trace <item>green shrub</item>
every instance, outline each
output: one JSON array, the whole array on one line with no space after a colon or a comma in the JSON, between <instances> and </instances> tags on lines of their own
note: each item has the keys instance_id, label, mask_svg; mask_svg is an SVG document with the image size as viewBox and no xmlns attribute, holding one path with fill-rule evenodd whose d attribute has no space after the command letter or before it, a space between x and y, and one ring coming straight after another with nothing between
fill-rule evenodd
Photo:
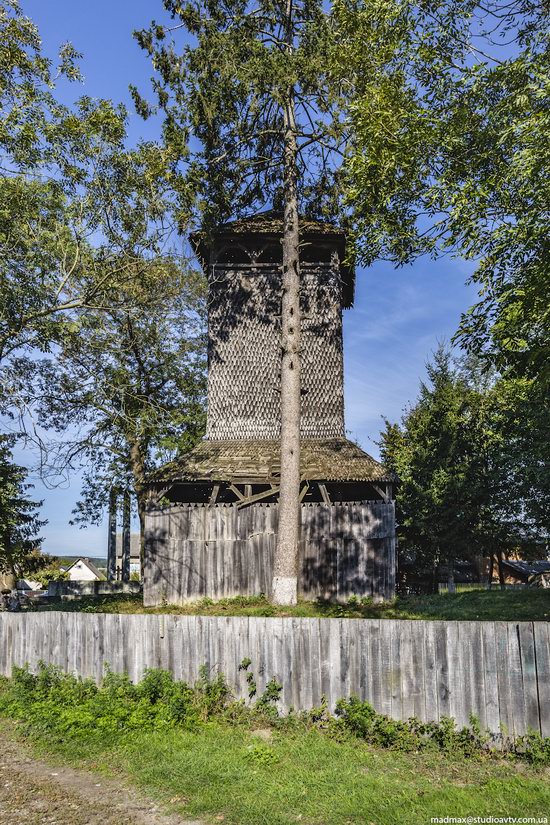
<instances>
[{"instance_id":1,"label":"green shrub","mask_svg":"<svg viewBox=\"0 0 550 825\"><path fill-rule=\"evenodd\" d=\"M532 764L540 766L550 765L550 737L542 737L539 733L531 732L518 738L515 743L515 753L525 759Z\"/></svg>"},{"instance_id":2,"label":"green shrub","mask_svg":"<svg viewBox=\"0 0 550 825\"><path fill-rule=\"evenodd\" d=\"M197 683L193 686L175 680L168 671L151 669L146 671L140 683L134 685L126 674L118 674L107 669L100 685L41 663L35 675L25 668L14 667L12 679L0 679L0 714L20 720L29 730L57 741L82 734L104 737L115 737L130 731L156 731L177 728L196 729L212 720L225 724L253 727L259 723L290 733L316 729L338 739L357 737L374 746L405 752L431 750L471 759L496 753L491 747L490 736L482 731L478 720L472 715L469 726L458 729L453 719L425 723L415 718L399 721L378 713L369 703L354 697L338 701L335 715L330 714L325 700L318 709L279 716L276 705L283 687L273 678L253 703L235 702L222 674L211 676L206 666L201 667ZM503 736L504 753L510 757L519 757L537 765L550 765L550 739L531 732L514 742ZM265 765L274 761L275 754L268 746L258 743L248 749L247 758ZM250 699L256 694L256 686L249 659L244 659L240 668L246 675Z\"/></svg>"}]
</instances>

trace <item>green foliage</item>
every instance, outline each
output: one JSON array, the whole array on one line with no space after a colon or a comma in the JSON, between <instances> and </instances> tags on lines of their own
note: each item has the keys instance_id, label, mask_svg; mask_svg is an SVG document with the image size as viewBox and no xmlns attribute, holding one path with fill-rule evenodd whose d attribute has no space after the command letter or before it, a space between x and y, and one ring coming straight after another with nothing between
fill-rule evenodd
<instances>
[{"instance_id":1,"label":"green foliage","mask_svg":"<svg viewBox=\"0 0 550 825\"><path fill-rule=\"evenodd\" d=\"M249 699L252 699L256 694L257 690L257 686L252 671L248 670L251 664L251 659L247 657L241 661L238 669L245 672L246 676L245 676L248 687L248 691Z\"/></svg>"},{"instance_id":2,"label":"green foliage","mask_svg":"<svg viewBox=\"0 0 550 825\"><path fill-rule=\"evenodd\" d=\"M0 573L10 573L17 579L34 572L47 565L50 560L49 556L43 556L38 552L41 540L37 534L45 522L39 520L36 511L40 504L29 499L26 494L32 485L25 483L27 473L25 469L14 464L11 451L14 439L5 435L0 435Z\"/></svg>"},{"instance_id":3,"label":"green foliage","mask_svg":"<svg viewBox=\"0 0 550 825\"><path fill-rule=\"evenodd\" d=\"M428 369L429 384L422 384L418 401L405 412L401 424L387 424L381 443L382 459L399 477L397 500L401 563L427 575L439 565L446 565L451 570L455 560L469 560L535 544L539 556L544 553L550 507L547 434L549 423L547 408L537 403L542 389L528 379L506 379L484 374L477 361L468 360L453 366L449 353L440 347Z\"/></svg>"},{"instance_id":4,"label":"green foliage","mask_svg":"<svg viewBox=\"0 0 550 825\"><path fill-rule=\"evenodd\" d=\"M62 672L51 666L40 665L36 676L25 669L14 668L10 691L1 695L0 706L3 713L24 720L29 727L58 737L96 732L108 736L131 730L163 730L178 726L191 726L199 724L201 718L208 718L212 704L211 697L201 689L194 691L184 683L175 682L167 671L148 670L139 685L132 684L126 675L116 674L107 670L100 687L90 680L83 680Z\"/></svg>"},{"instance_id":5,"label":"green foliage","mask_svg":"<svg viewBox=\"0 0 550 825\"><path fill-rule=\"evenodd\" d=\"M174 257L167 256L136 265L134 281L120 292L124 295L124 308L105 308L100 312L89 310L75 331L64 336L63 347L55 359L42 362L37 379L41 400L39 404L41 420L50 430L63 433L64 441L50 469L52 475L62 473L67 462L81 461L85 466L81 501L77 505L74 522L82 524L99 522L105 513L111 487L131 490L137 495L139 516L143 517L146 478L155 467L190 449L203 434L205 419L205 322L206 302L204 277Z\"/></svg>"},{"instance_id":6,"label":"green foliage","mask_svg":"<svg viewBox=\"0 0 550 825\"><path fill-rule=\"evenodd\" d=\"M517 739L515 745L516 752L529 762L537 766L541 766L550 764L550 738L543 738L537 733L532 732Z\"/></svg>"},{"instance_id":7,"label":"green foliage","mask_svg":"<svg viewBox=\"0 0 550 825\"><path fill-rule=\"evenodd\" d=\"M59 582L68 580L69 576L68 572L62 569L58 559L50 559L45 567L32 575L33 580L41 584L45 589L50 581Z\"/></svg>"},{"instance_id":8,"label":"green foliage","mask_svg":"<svg viewBox=\"0 0 550 825\"><path fill-rule=\"evenodd\" d=\"M470 726L457 729L455 721L445 717L438 723L433 722L423 723L414 718L404 721L398 721L377 713L369 703L360 701L356 696L346 700L340 700L336 707L336 714L345 729L350 731L374 745L407 752L434 749L447 753L459 754L465 757L473 758L481 756L490 741L490 736L482 733L477 719L471 717Z\"/></svg>"},{"instance_id":9,"label":"green foliage","mask_svg":"<svg viewBox=\"0 0 550 825\"><path fill-rule=\"evenodd\" d=\"M267 745L260 743L257 744L249 745L247 749L246 758L253 763L261 766L268 767L278 762L279 760L275 751Z\"/></svg>"},{"instance_id":10,"label":"green foliage","mask_svg":"<svg viewBox=\"0 0 550 825\"><path fill-rule=\"evenodd\" d=\"M283 687L275 678L271 678L267 683L264 691L258 699L256 703L256 707L267 710L272 709L276 702L279 700Z\"/></svg>"},{"instance_id":11,"label":"green foliage","mask_svg":"<svg viewBox=\"0 0 550 825\"><path fill-rule=\"evenodd\" d=\"M0 2L0 41L8 45L0 47L0 150L3 159L0 174L0 410L20 417L21 428L41 451L41 474L56 485L79 463L85 466L83 498L76 519L85 522L100 520L110 485L135 490L142 515L144 475L160 462L193 445L202 432L204 421L204 288L202 276L190 270L173 243L178 220L171 214L179 184L173 173L174 152L148 141L127 147L127 113L123 106L82 96L71 107L60 104L56 89L57 78L79 79L77 55L69 44L62 47L58 70L42 55L40 34L15 1ZM51 432L63 432L64 442L56 442Z\"/></svg>"},{"instance_id":12,"label":"green foliage","mask_svg":"<svg viewBox=\"0 0 550 825\"><path fill-rule=\"evenodd\" d=\"M457 338L468 351L487 356L502 372L509 369L515 374L549 382L548 237L550 227L549 144L550 121L547 103L549 82L548 6L523 0L510 3L447 0L436 5L411 1L334 3L334 15L348 36L337 54L343 75L350 79L348 96L352 138L345 166L348 205L353 209L360 260L369 263L382 255L401 263L419 254L451 251L475 262L473 280L479 287L479 300L462 319Z\"/></svg>"},{"instance_id":13,"label":"green foliage","mask_svg":"<svg viewBox=\"0 0 550 825\"><path fill-rule=\"evenodd\" d=\"M295 134L298 146L297 170L302 211L327 217L341 213L338 173L345 133L341 102L342 83L330 74L333 52L338 46L333 36L330 17L319 0L301 0L290 5L262 0L249 4L234 0L222 3L162 0L174 24L161 25L154 21L148 28L134 33L138 43L150 58L154 71L152 82L154 101L150 104L135 87L132 92L138 112L146 117L154 111L164 115L164 144L181 157L182 190L187 194L180 207L184 220L195 218L208 229L217 222L266 206L280 209L284 198L283 175L284 120L289 108L294 107L296 118Z\"/></svg>"},{"instance_id":14,"label":"green foliage","mask_svg":"<svg viewBox=\"0 0 550 825\"><path fill-rule=\"evenodd\" d=\"M59 103L55 95L55 74L49 61L42 55L39 31L14 2L0 3L0 33L2 42L10 45L0 53L0 148L3 158L0 174L0 294L0 358L5 375L2 401L7 407L25 403L25 389L18 382L24 365L32 376L32 364L22 362L22 358L31 348L47 353L53 344L61 342L64 332L77 329L87 309L123 304L119 289L133 280L137 263L144 256L156 253L160 235L166 232L158 227L165 211L167 187L163 171L164 155L151 144L141 144L132 151L125 147L127 111L107 101L81 97L71 109ZM79 77L73 61L77 56L68 45L62 51L60 73L72 79Z\"/></svg>"}]
</instances>

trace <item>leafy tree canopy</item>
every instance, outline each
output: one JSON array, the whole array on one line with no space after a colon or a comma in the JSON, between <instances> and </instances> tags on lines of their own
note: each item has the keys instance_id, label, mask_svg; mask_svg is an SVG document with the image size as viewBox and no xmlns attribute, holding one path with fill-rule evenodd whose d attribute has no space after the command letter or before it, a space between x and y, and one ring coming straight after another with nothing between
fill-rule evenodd
<instances>
[{"instance_id":1,"label":"leafy tree canopy","mask_svg":"<svg viewBox=\"0 0 550 825\"><path fill-rule=\"evenodd\" d=\"M86 313L77 331L65 336L63 347L55 360L42 362L40 374L40 423L47 429L62 432L62 439L56 450L50 450L49 483L56 483L75 465L82 464L86 467L82 497L75 514L75 520L82 524L100 522L111 488L133 491L137 497L139 515L143 521L146 476L159 464L173 457L176 451L187 451L203 433L205 390L205 287L203 275L192 271L176 259L159 258L136 267L132 281L126 286L124 307Z\"/></svg>"},{"instance_id":2,"label":"leafy tree canopy","mask_svg":"<svg viewBox=\"0 0 550 825\"><path fill-rule=\"evenodd\" d=\"M405 413L400 424L387 423L381 442L382 458L400 479L397 496L401 562L425 571L443 564L452 566L455 560L470 560L482 556L500 555L513 549L543 555L550 521L550 485L548 443L550 416L541 401L541 386L532 380L489 377L477 360L469 358L455 366L448 351L440 347L428 367L428 382L422 384L418 399Z\"/></svg>"},{"instance_id":3,"label":"leafy tree canopy","mask_svg":"<svg viewBox=\"0 0 550 825\"><path fill-rule=\"evenodd\" d=\"M60 104L55 86L59 77L79 82L78 55L68 43L61 48L57 67L43 55L39 32L14 0L0 0L0 411L19 415L22 431L40 446L41 472L48 480L83 462L87 468L84 501L78 515L98 519L108 485L133 486L142 505L144 476L164 449L193 440L202 429L204 383L202 321L204 305L201 280L175 252L172 205L176 197L184 199L183 181L174 174L176 153L169 147L143 141L128 149L125 107L83 96L72 107ZM50 439L52 430L64 433L57 446Z\"/></svg>"},{"instance_id":4,"label":"leafy tree canopy","mask_svg":"<svg viewBox=\"0 0 550 825\"><path fill-rule=\"evenodd\" d=\"M376 2L336 2L335 12L349 32L347 47L340 52L344 66L365 67L362 73L352 71L349 114L352 139L346 165L348 202L353 208L359 257L366 264L381 256L403 263L418 254L449 251L476 262L473 282L480 286L479 301L463 316L456 340L470 352L485 356L501 370L512 369L517 375L534 376L547 383L550 376L548 237L550 228L550 142L548 25L550 12L547 4L516 0L507 3L452 0L437 3L402 0ZM366 47L376 41L379 49Z\"/></svg>"},{"instance_id":5,"label":"leafy tree canopy","mask_svg":"<svg viewBox=\"0 0 550 825\"><path fill-rule=\"evenodd\" d=\"M138 111L147 118L155 109L164 115L164 142L180 155L180 168L195 198L182 205L184 220L197 208L202 226L266 206L281 207L283 195L284 112L290 89L294 98L298 149L297 162L302 209L331 216L338 212L339 191L336 182L345 134L341 119L343 82L329 71L337 44L333 36L331 21L319 0L302 0L290 4L263 0L251 3L235 0L222 3L164 0L164 6L175 23L164 27L153 21L150 27L134 34L140 46L150 55L156 72L152 82L156 100L152 105L134 87L132 91Z\"/></svg>"},{"instance_id":6,"label":"leafy tree canopy","mask_svg":"<svg viewBox=\"0 0 550 825\"><path fill-rule=\"evenodd\" d=\"M141 143L134 149L126 149L126 110L107 101L81 97L73 107L62 106L55 97L55 84L58 74L78 81L77 55L71 45L62 46L57 76L51 62L42 55L39 33L33 23L23 15L17 2L0 2L0 251L0 358L9 372L10 358L35 349L46 351L61 338L65 329L75 329L86 310L121 305L126 296L120 291L133 276L137 260L159 254L169 232L166 207L172 193L169 153L152 143ZM4 392L15 389L4 380Z\"/></svg>"}]
</instances>

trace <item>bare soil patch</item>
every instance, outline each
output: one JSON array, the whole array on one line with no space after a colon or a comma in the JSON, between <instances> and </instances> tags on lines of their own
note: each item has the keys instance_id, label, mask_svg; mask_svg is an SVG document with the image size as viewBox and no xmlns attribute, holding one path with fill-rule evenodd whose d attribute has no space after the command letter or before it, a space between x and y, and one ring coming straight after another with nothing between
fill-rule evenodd
<instances>
[{"instance_id":1,"label":"bare soil patch","mask_svg":"<svg viewBox=\"0 0 550 825\"><path fill-rule=\"evenodd\" d=\"M15 739L4 722L0 755L0 822L12 825L204 825L200 822L185 820L176 815L163 812L161 806L115 780L81 770L58 766L34 757L27 746Z\"/></svg>"}]
</instances>

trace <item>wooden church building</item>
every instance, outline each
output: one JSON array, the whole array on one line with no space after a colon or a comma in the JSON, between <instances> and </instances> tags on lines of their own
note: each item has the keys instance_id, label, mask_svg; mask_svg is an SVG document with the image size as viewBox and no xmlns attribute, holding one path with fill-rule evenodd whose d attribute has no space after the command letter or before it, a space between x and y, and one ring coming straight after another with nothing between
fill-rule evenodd
<instances>
[{"instance_id":1,"label":"wooden church building","mask_svg":"<svg viewBox=\"0 0 550 825\"><path fill-rule=\"evenodd\" d=\"M215 599L240 595L270 594L277 529L280 468L280 338L282 239L282 216L271 212L223 225L211 240L195 235L195 248L208 276L208 406L206 438L189 453L160 469L151 481L147 515L144 581L144 604L179 603L204 597ZM299 596L306 599L322 598L346 601L352 596L385 599L394 596L396 557L395 518L391 476L383 466L345 437L342 312L353 305L355 274L345 263L346 234L331 224L302 220L300 261L302 314L301 533L299 569Z\"/></svg>"}]
</instances>

